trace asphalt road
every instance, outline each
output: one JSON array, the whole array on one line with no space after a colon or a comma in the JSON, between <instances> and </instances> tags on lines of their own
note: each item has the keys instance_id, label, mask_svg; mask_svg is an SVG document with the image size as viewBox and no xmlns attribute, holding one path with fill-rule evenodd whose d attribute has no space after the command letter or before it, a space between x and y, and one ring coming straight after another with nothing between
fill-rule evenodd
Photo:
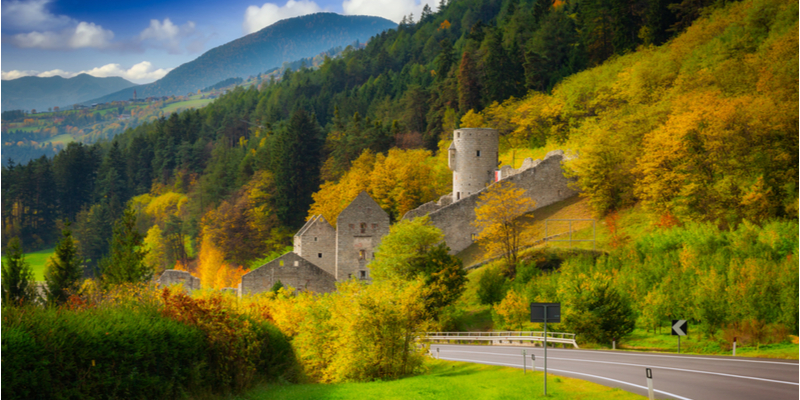
<instances>
[{"instance_id":1,"label":"asphalt road","mask_svg":"<svg viewBox=\"0 0 800 400\"><path fill-rule=\"evenodd\" d=\"M686 355L547 348L548 374L578 378L648 396L645 368L651 368L656 398L663 399L717 400L754 399L788 399L797 400L800 396L798 361L752 358ZM439 347L439 359L516 367L522 368L522 349L527 351L527 368L531 367L531 353L536 355L536 371L543 371L544 348L538 347L516 346L492 346L431 344L434 356Z\"/></svg>"}]
</instances>

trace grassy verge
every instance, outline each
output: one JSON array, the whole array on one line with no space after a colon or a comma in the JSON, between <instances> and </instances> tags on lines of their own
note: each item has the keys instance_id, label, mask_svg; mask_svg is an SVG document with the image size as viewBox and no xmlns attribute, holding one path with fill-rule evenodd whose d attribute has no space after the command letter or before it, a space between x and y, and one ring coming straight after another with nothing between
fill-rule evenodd
<instances>
[{"instance_id":1,"label":"grassy verge","mask_svg":"<svg viewBox=\"0 0 800 400\"><path fill-rule=\"evenodd\" d=\"M379 382L331 384L263 385L231 399L347 399L358 398L381 399L465 399L469 398L486 399L521 399L544 398L542 372L524 374L520 369L456 362L430 360L427 365L430 371L426 374L395 381ZM641 399L645 398L617 388L611 388L580 380L548 375L548 399Z\"/></svg>"},{"instance_id":2,"label":"grassy verge","mask_svg":"<svg viewBox=\"0 0 800 400\"><path fill-rule=\"evenodd\" d=\"M169 105L163 108L162 110L165 114L178 111L180 109L196 108L200 108L208 104L214 100L212 99L199 99L195 100L192 100L177 102Z\"/></svg>"},{"instance_id":3,"label":"grassy verge","mask_svg":"<svg viewBox=\"0 0 800 400\"><path fill-rule=\"evenodd\" d=\"M44 271L47 261L54 253L54 248L50 248L42 250L25 254L25 259L30 265L33 271L34 275L34 279L37 281L44 281ZM6 259L4 255L1 259L4 264Z\"/></svg>"}]
</instances>

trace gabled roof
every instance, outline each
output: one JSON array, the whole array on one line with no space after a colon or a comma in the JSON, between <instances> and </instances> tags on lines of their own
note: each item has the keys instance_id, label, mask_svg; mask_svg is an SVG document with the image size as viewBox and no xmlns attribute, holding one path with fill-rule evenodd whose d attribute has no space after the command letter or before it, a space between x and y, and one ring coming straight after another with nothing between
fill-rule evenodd
<instances>
[{"instance_id":1,"label":"gabled roof","mask_svg":"<svg viewBox=\"0 0 800 400\"><path fill-rule=\"evenodd\" d=\"M323 215L319 214L314 216L306 222L306 223L294 236L302 236L306 234L308 230L316 224L326 224L332 230L334 230L333 226L325 219Z\"/></svg>"},{"instance_id":2,"label":"gabled roof","mask_svg":"<svg viewBox=\"0 0 800 400\"><path fill-rule=\"evenodd\" d=\"M388 215L378 204L366 191L362 191L345 209L341 211L337 219L341 220L342 216L347 214L353 210L360 207L364 207L372 209L377 211L388 219L389 217Z\"/></svg>"}]
</instances>

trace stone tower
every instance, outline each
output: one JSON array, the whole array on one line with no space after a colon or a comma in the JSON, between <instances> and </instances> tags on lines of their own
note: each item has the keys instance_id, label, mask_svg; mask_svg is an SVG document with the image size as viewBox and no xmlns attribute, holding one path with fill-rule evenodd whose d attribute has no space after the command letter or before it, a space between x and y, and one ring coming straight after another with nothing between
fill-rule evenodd
<instances>
[{"instance_id":1,"label":"stone tower","mask_svg":"<svg viewBox=\"0 0 800 400\"><path fill-rule=\"evenodd\" d=\"M498 165L499 136L497 130L486 128L462 128L454 131L454 138L449 150L449 167L453 172L453 188L452 201L456 202L481 190L494 181L494 173Z\"/></svg>"}]
</instances>

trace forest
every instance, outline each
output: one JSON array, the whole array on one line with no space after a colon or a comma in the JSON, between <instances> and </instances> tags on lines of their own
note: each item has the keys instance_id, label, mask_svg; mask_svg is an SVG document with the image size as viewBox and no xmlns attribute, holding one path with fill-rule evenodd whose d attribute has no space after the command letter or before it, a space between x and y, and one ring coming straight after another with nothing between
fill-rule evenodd
<instances>
[{"instance_id":1,"label":"forest","mask_svg":"<svg viewBox=\"0 0 800 400\"><path fill-rule=\"evenodd\" d=\"M191 321L192 333L171 336L208 350L209 367L174 384L200 387L212 373L224 389L250 384L259 364L318 382L391 379L419 372L423 360L410 343L415 331L456 328L473 305L489 308L494 329L535 329L527 320L529 301L564 302L563 329L577 333L587 343L606 344L639 329L656 332L671 318L691 319L720 351L735 336L747 331L752 344L781 342L798 331L798 3L786 0L745 0L738 2L464 0L446 2L375 37L363 49L350 48L312 68L302 66L258 87L234 89L204 108L171 114L91 145L71 143L54 156L2 167L2 243L21 243L26 251L75 239L75 250L94 280L65 307L82 318L152 318L165 333L189 328L173 322ZM501 152L563 149L573 157L564 166L605 233L599 251L578 253L525 253L516 265L492 264L466 276L460 261L439 244L442 233L425 219L402 220L403 213L449 192L452 181L445 154L453 129L461 127L492 127L501 133ZM170 268L189 270L210 290L234 286L245 272L289 250L291 237L310 215L321 214L335 225L337 215L360 191L367 191L395 222L371 265L375 283L342 282L337 292L320 296L280 288L238 301L211 290L192 297L167 291L115 295L125 286L100 294L95 286L122 279L102 272L124 262L123 241L136 242L148 276ZM282 350L278 359L248 344L272 335ZM4 311L3 327L26 328L25 311ZM46 308L37 319L66 325L83 323ZM610 317L625 319L618 329L598 329ZM92 376L98 387L113 384L102 375ZM33 358L22 360L44 370L50 367ZM155 371L159 364L147 358L142 364Z\"/></svg>"}]
</instances>

